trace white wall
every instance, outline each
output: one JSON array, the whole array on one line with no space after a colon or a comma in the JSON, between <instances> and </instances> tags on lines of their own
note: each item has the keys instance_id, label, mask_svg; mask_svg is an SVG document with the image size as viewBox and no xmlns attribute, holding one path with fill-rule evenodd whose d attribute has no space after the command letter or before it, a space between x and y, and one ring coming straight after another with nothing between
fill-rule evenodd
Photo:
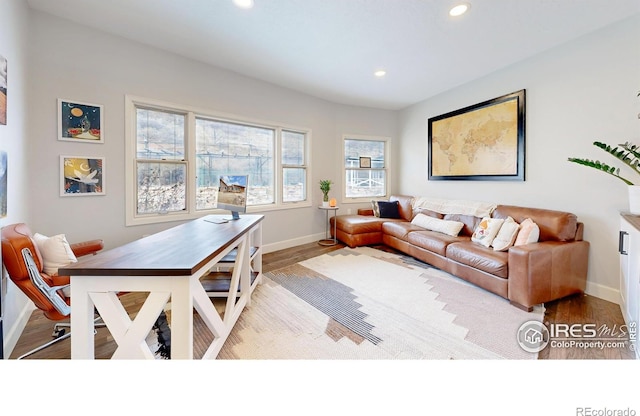
<instances>
[{"instance_id":1,"label":"white wall","mask_svg":"<svg viewBox=\"0 0 640 416\"><path fill-rule=\"evenodd\" d=\"M322 195L317 184L320 179L331 178L336 184L330 194L338 196L341 191L340 178L341 137L343 133L371 134L395 137L397 113L338 105L171 54L37 12L32 12L32 40L30 46L31 82L30 108L31 124L30 135L33 146L32 165L38 167L39 176L30 183L31 193L37 196L38 203L33 206L32 228L47 235L65 232L70 241L101 237L108 249L176 224L125 227L124 174L124 95L129 94L257 119L310 128L313 136L311 164L313 176L309 184L314 202L314 207L265 212L264 243L272 248L280 248L314 240L325 235L325 214L316 208L320 203ZM56 139L56 98L72 99L105 105L105 144L94 144L63 142ZM76 198L59 198L58 184L59 156L63 155L106 156L106 176L107 195Z\"/></svg>"},{"instance_id":2,"label":"white wall","mask_svg":"<svg viewBox=\"0 0 640 416\"><path fill-rule=\"evenodd\" d=\"M29 124L29 115L27 101L28 70L27 55L29 14L25 2L21 0L1 0L0 5L0 14L2 22L0 26L0 54L8 60L7 125L0 125L0 150L6 152L8 157L7 217L0 219L0 226L25 221L29 218L29 189L26 185L30 175L29 154L27 139ZM5 357L9 355L19 337L32 309L32 304L7 278L3 269L2 289L4 293L4 335Z\"/></svg>"},{"instance_id":3,"label":"white wall","mask_svg":"<svg viewBox=\"0 0 640 416\"><path fill-rule=\"evenodd\" d=\"M640 145L640 98L636 97L640 87L640 15L561 46L530 59L405 109L400 113L400 152L399 191L406 194L489 201L499 203L561 210L574 212L585 225L585 239L591 243L587 292L618 303L619 263L617 249L620 211L628 208L627 189L623 182L597 171L567 162L568 157L584 157L602 160L614 164L617 160L591 144L595 139L614 144L632 141ZM509 182L427 181L427 119L432 117L512 92L526 88L526 182ZM640 185L640 176L632 177Z\"/></svg>"}]
</instances>

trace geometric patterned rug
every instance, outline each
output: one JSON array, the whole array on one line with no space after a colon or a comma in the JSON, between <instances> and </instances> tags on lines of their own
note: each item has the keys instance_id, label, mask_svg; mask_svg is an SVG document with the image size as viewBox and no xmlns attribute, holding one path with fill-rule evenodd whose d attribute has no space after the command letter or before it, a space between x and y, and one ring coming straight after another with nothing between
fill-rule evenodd
<instances>
[{"instance_id":1,"label":"geometric patterned rug","mask_svg":"<svg viewBox=\"0 0 640 416\"><path fill-rule=\"evenodd\" d=\"M253 292L251 305L244 310L219 354L217 359L311 359L366 360L421 359L449 360L492 359L537 359L537 354L524 351L517 342L517 330L525 321L544 319L544 308L539 305L530 314L513 306L506 300L438 269L409 257L368 247L341 249L265 274L265 280Z\"/></svg>"}]
</instances>

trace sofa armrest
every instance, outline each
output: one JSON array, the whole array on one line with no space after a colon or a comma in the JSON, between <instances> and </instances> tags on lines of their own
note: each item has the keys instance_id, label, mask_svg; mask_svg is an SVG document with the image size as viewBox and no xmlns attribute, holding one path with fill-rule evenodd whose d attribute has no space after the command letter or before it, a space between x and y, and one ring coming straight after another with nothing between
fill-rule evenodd
<instances>
[{"instance_id":1,"label":"sofa armrest","mask_svg":"<svg viewBox=\"0 0 640 416\"><path fill-rule=\"evenodd\" d=\"M528 310L538 304L558 299L571 294L584 292L586 285L588 266L589 241L560 242L556 241L545 241L510 248L508 254L509 281L508 288L508 297L511 302Z\"/></svg>"},{"instance_id":2,"label":"sofa armrest","mask_svg":"<svg viewBox=\"0 0 640 416\"><path fill-rule=\"evenodd\" d=\"M72 250L76 257L79 257L90 254L95 254L99 251L103 249L104 245L103 244L103 240L99 239L94 239L96 240L92 240L76 243L69 244Z\"/></svg>"},{"instance_id":3,"label":"sofa armrest","mask_svg":"<svg viewBox=\"0 0 640 416\"><path fill-rule=\"evenodd\" d=\"M369 216L373 216L374 214L373 209L364 209L360 208L362 209L358 209L357 213L358 215Z\"/></svg>"}]
</instances>

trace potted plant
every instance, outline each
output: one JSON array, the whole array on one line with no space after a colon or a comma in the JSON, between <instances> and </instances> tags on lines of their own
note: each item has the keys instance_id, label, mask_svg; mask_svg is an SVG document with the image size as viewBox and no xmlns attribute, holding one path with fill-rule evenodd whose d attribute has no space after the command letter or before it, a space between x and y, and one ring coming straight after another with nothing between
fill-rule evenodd
<instances>
[{"instance_id":1,"label":"potted plant","mask_svg":"<svg viewBox=\"0 0 640 416\"><path fill-rule=\"evenodd\" d=\"M323 201L322 206L324 207L328 207L329 205L329 199L328 194L331 188L332 182L331 180L320 180L319 185L320 183L320 190L322 191L323 195Z\"/></svg>"},{"instance_id":2,"label":"potted plant","mask_svg":"<svg viewBox=\"0 0 640 416\"><path fill-rule=\"evenodd\" d=\"M640 214L640 186L635 185L632 181L620 175L620 168L603 163L598 160L594 160L569 157L568 161L596 169L619 179L628 185L629 197L629 207L632 214ZM627 142L614 147L604 143L596 141L592 144L605 151L629 167L635 172L640 175L640 147L631 143Z\"/></svg>"}]
</instances>

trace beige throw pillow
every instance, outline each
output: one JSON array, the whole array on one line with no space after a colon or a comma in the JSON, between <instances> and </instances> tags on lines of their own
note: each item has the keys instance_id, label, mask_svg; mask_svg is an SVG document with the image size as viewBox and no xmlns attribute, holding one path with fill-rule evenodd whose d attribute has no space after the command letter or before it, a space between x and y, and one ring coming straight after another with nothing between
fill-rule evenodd
<instances>
[{"instance_id":1,"label":"beige throw pillow","mask_svg":"<svg viewBox=\"0 0 640 416\"><path fill-rule=\"evenodd\" d=\"M411 223L425 229L442 233L452 236L457 236L462 228L463 228L464 224L460 222L440 219L428 216L424 214L420 213L415 216Z\"/></svg>"},{"instance_id":2,"label":"beige throw pillow","mask_svg":"<svg viewBox=\"0 0 640 416\"><path fill-rule=\"evenodd\" d=\"M471 239L475 242L480 244L486 247L489 247L497 234L504 221L503 219L496 219L488 217L484 217L475 229Z\"/></svg>"},{"instance_id":3,"label":"beige throw pillow","mask_svg":"<svg viewBox=\"0 0 640 416\"><path fill-rule=\"evenodd\" d=\"M378 202L377 200L372 200L371 203L374 216L379 218L380 216L380 212Z\"/></svg>"},{"instance_id":4,"label":"beige throw pillow","mask_svg":"<svg viewBox=\"0 0 640 416\"><path fill-rule=\"evenodd\" d=\"M77 259L66 239L65 235L61 234L49 237L36 233L33 238L43 258L43 268L44 272L50 275L57 275L58 271L58 268L77 262Z\"/></svg>"},{"instance_id":5,"label":"beige throw pillow","mask_svg":"<svg viewBox=\"0 0 640 416\"><path fill-rule=\"evenodd\" d=\"M514 245L515 246L523 245L533 243L538 241L539 237L539 226L529 218L526 218L520 225L520 230L516 239Z\"/></svg>"},{"instance_id":6,"label":"beige throw pillow","mask_svg":"<svg viewBox=\"0 0 640 416\"><path fill-rule=\"evenodd\" d=\"M504 222L500 228L498 233L492 242L491 245L495 251L505 251L514 244L520 228L520 226L512 217L508 217Z\"/></svg>"}]
</instances>

